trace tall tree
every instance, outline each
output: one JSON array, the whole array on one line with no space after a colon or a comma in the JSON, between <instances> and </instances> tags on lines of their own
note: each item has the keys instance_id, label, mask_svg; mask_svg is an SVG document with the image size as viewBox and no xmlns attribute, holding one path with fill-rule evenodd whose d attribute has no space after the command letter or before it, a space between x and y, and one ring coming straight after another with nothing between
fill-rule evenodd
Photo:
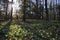
<instances>
[{"instance_id":1,"label":"tall tree","mask_svg":"<svg viewBox=\"0 0 60 40\"><path fill-rule=\"evenodd\" d=\"M52 0L53 4L53 8L54 20L56 20L56 15L55 11L54 0Z\"/></svg>"},{"instance_id":2,"label":"tall tree","mask_svg":"<svg viewBox=\"0 0 60 40\"><path fill-rule=\"evenodd\" d=\"M42 18L43 20L43 16L44 8L44 0L42 0L42 4L43 3L41 7L42 9Z\"/></svg>"},{"instance_id":3,"label":"tall tree","mask_svg":"<svg viewBox=\"0 0 60 40\"><path fill-rule=\"evenodd\" d=\"M58 21L60 21L60 5L57 5L57 9L59 10L58 17Z\"/></svg>"},{"instance_id":4,"label":"tall tree","mask_svg":"<svg viewBox=\"0 0 60 40\"><path fill-rule=\"evenodd\" d=\"M44 0L40 0L40 11L41 19L43 19L43 15L44 5L43 7L44 3Z\"/></svg>"},{"instance_id":5,"label":"tall tree","mask_svg":"<svg viewBox=\"0 0 60 40\"><path fill-rule=\"evenodd\" d=\"M56 16L54 8L55 10L54 1L55 0L51 0L50 3L50 10L51 12L49 13L52 13L53 19L54 21L56 18Z\"/></svg>"},{"instance_id":6,"label":"tall tree","mask_svg":"<svg viewBox=\"0 0 60 40\"><path fill-rule=\"evenodd\" d=\"M58 15L57 11L57 7L56 10L56 17L58 16L57 13ZM58 4L57 5L58 0L56 0L56 8ZM57 17L56 19L58 19Z\"/></svg>"},{"instance_id":7,"label":"tall tree","mask_svg":"<svg viewBox=\"0 0 60 40\"><path fill-rule=\"evenodd\" d=\"M53 0L50 0L50 13L49 11L50 15L50 21L52 19L53 13Z\"/></svg>"},{"instance_id":8,"label":"tall tree","mask_svg":"<svg viewBox=\"0 0 60 40\"><path fill-rule=\"evenodd\" d=\"M49 17L47 5L47 0L45 0L45 8L46 16L46 20L49 20Z\"/></svg>"},{"instance_id":9,"label":"tall tree","mask_svg":"<svg viewBox=\"0 0 60 40\"><path fill-rule=\"evenodd\" d=\"M12 0L11 5L11 19L12 21L12 17L13 7L12 6L13 0Z\"/></svg>"},{"instance_id":10,"label":"tall tree","mask_svg":"<svg viewBox=\"0 0 60 40\"><path fill-rule=\"evenodd\" d=\"M3 0L3 2L4 2L6 7L5 8L6 12L5 17L7 20L7 16L8 4L8 0Z\"/></svg>"},{"instance_id":11,"label":"tall tree","mask_svg":"<svg viewBox=\"0 0 60 40\"><path fill-rule=\"evenodd\" d=\"M39 4L39 0L36 0L36 15L38 16L35 16L39 19L41 19L41 12L39 12L39 7L38 9ZM41 5L40 6L41 8Z\"/></svg>"},{"instance_id":12,"label":"tall tree","mask_svg":"<svg viewBox=\"0 0 60 40\"><path fill-rule=\"evenodd\" d=\"M26 11L27 1L29 0L22 0L22 4L23 4L22 8L23 12L23 20L25 23L26 19Z\"/></svg>"}]
</instances>

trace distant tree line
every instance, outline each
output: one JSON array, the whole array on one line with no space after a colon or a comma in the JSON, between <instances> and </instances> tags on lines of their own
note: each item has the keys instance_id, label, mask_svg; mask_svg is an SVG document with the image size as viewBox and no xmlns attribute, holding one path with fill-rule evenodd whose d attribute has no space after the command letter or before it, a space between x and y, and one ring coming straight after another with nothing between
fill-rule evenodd
<instances>
[{"instance_id":1,"label":"distant tree line","mask_svg":"<svg viewBox=\"0 0 60 40\"><path fill-rule=\"evenodd\" d=\"M28 16L27 18L32 18L32 17L37 19L47 20L48 22L49 20L60 20L60 13L58 12L60 10L59 8L59 5L57 4L57 0L49 0L50 1L50 5L48 9L48 0L34 0L34 1L37 1L35 3L32 0L28 0L28 1L27 0L25 1L23 0L24 2L23 3L24 5L22 6L23 12L24 15L23 15L23 19L25 21L26 18L25 18L27 14L29 15L30 14L30 17ZM56 4L54 4L54 1L56 1L56 2L55 2ZM45 8L44 8L44 5L45 5ZM30 9L28 10L28 9ZM25 11L24 10L25 10ZM35 15L35 16L34 15ZM34 16L34 17L33 16Z\"/></svg>"},{"instance_id":2,"label":"distant tree line","mask_svg":"<svg viewBox=\"0 0 60 40\"><path fill-rule=\"evenodd\" d=\"M21 0L22 2L20 12L23 13L23 18L22 16L23 21L26 21L26 18L34 19L47 20L47 21L52 20L60 20L60 5L57 4L57 0L49 0L50 1L49 8L48 5L48 0L34 0L36 2L34 2L31 0ZM5 19L8 19L8 5L9 1L8 0L4 0L2 1L6 4L3 6L7 6L5 8L5 17L4 15ZM13 8L11 6L11 11L9 17L10 15L10 19L12 19L12 14ZM0 10L0 16L2 14ZM54 5L54 1L56 1L55 3ZM14 0L12 0L11 4L13 1ZM19 1L20 0L18 0L18 1ZM19 2L19 4L20 4L20 3Z\"/></svg>"}]
</instances>

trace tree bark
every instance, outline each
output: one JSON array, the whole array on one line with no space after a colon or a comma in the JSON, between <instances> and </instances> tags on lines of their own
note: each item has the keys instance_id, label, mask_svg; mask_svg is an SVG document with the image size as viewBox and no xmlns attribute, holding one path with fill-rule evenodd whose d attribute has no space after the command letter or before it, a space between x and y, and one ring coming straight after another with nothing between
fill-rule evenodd
<instances>
[{"instance_id":1,"label":"tree bark","mask_svg":"<svg viewBox=\"0 0 60 40\"><path fill-rule=\"evenodd\" d=\"M26 17L25 19L26 9L26 0L23 0L23 20L25 23L26 19L25 21Z\"/></svg>"},{"instance_id":2,"label":"tree bark","mask_svg":"<svg viewBox=\"0 0 60 40\"><path fill-rule=\"evenodd\" d=\"M7 21L7 17L8 5L8 0L7 0L6 7L6 14L5 15Z\"/></svg>"},{"instance_id":3,"label":"tree bark","mask_svg":"<svg viewBox=\"0 0 60 40\"><path fill-rule=\"evenodd\" d=\"M39 12L38 5L39 5L38 2L40 1L36 0L36 15L37 19L41 19L41 12Z\"/></svg>"},{"instance_id":4,"label":"tree bark","mask_svg":"<svg viewBox=\"0 0 60 40\"><path fill-rule=\"evenodd\" d=\"M46 20L49 21L49 17L47 5L47 0L45 0L45 8L46 16Z\"/></svg>"}]
</instances>

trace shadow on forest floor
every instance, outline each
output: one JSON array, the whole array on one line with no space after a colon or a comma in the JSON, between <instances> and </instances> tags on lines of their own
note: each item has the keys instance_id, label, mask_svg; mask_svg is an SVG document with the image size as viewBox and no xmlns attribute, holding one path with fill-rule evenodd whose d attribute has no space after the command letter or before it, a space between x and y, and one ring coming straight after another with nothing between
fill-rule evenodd
<instances>
[{"instance_id":1,"label":"shadow on forest floor","mask_svg":"<svg viewBox=\"0 0 60 40\"><path fill-rule=\"evenodd\" d=\"M6 36L7 32L8 34L10 23L11 25L11 21L9 19L9 22L5 25L4 26L0 31L0 40L5 40Z\"/></svg>"}]
</instances>

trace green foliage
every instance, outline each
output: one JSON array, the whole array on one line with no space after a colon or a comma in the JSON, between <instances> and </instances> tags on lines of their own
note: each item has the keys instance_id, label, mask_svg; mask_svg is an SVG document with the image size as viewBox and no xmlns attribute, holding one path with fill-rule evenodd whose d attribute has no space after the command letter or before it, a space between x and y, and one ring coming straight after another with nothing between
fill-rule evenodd
<instances>
[{"instance_id":1,"label":"green foliage","mask_svg":"<svg viewBox=\"0 0 60 40\"><path fill-rule=\"evenodd\" d=\"M7 22L5 20L4 22L0 23L0 31L4 26L5 24L6 26Z\"/></svg>"},{"instance_id":2,"label":"green foliage","mask_svg":"<svg viewBox=\"0 0 60 40\"><path fill-rule=\"evenodd\" d=\"M42 40L46 39L47 40L51 40L56 39L54 40L59 40L60 36L59 37L60 24L58 21L50 21L52 22L44 21L37 20L31 21L33 20L28 20L28 21L24 23L23 21L23 24L19 25L15 23L14 25L14 21L15 22L14 20L9 27L8 31L6 35L7 36L6 40L28 40L26 39L33 40ZM6 32L7 29L6 27L6 30L4 28L5 31L3 32Z\"/></svg>"},{"instance_id":3,"label":"green foliage","mask_svg":"<svg viewBox=\"0 0 60 40\"><path fill-rule=\"evenodd\" d=\"M26 30L21 28L21 26L17 25L11 25L8 33L8 39L10 37L11 40L13 39L18 40L22 40L23 36L27 34L27 31Z\"/></svg>"}]
</instances>

